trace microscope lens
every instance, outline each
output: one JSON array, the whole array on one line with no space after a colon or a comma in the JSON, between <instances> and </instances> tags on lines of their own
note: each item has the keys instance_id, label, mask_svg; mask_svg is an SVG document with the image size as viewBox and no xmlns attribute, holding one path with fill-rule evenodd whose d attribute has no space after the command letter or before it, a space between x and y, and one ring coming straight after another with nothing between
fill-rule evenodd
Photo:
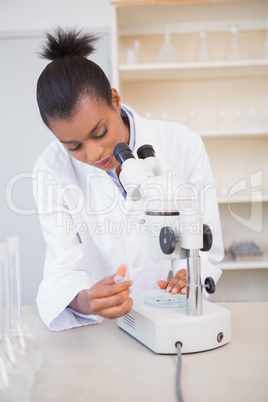
<instances>
[{"instance_id":1,"label":"microscope lens","mask_svg":"<svg viewBox=\"0 0 268 402\"><path fill-rule=\"evenodd\" d=\"M119 163L121 166L123 163L123 162L130 158L134 158L135 159L133 154L130 148L129 147L126 143L119 143L115 146L114 151L114 156L115 158Z\"/></svg>"},{"instance_id":2,"label":"microscope lens","mask_svg":"<svg viewBox=\"0 0 268 402\"><path fill-rule=\"evenodd\" d=\"M148 144L141 146L137 151L138 158L141 159L146 159L148 157L155 157L155 152L152 146Z\"/></svg>"}]
</instances>

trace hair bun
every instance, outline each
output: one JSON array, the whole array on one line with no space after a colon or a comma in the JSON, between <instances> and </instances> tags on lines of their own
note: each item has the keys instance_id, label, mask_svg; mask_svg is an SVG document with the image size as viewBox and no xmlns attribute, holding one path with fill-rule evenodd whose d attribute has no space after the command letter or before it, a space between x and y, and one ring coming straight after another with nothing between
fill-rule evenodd
<instances>
[{"instance_id":1,"label":"hair bun","mask_svg":"<svg viewBox=\"0 0 268 402\"><path fill-rule=\"evenodd\" d=\"M40 57L52 60L66 56L77 56L86 57L95 51L94 43L99 39L96 35L92 34L83 33L74 29L63 30L62 28L56 28L53 33L47 33L46 36L47 40L42 49L40 53L39 52Z\"/></svg>"}]
</instances>

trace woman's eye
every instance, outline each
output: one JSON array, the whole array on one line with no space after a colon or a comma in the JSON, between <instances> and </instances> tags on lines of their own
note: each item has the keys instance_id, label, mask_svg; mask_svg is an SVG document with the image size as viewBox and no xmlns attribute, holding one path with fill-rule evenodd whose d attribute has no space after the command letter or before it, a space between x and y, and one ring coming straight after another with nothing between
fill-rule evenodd
<instances>
[{"instance_id":1,"label":"woman's eye","mask_svg":"<svg viewBox=\"0 0 268 402\"><path fill-rule=\"evenodd\" d=\"M107 132L107 127L101 135L95 137L95 139L97 139L101 138L105 136Z\"/></svg>"},{"instance_id":2,"label":"woman's eye","mask_svg":"<svg viewBox=\"0 0 268 402\"><path fill-rule=\"evenodd\" d=\"M82 146L82 144L78 144L77 146L73 148L67 147L68 149L68 151L73 152L78 151ZM94 138L98 140L99 139L105 136L108 130L107 129L106 127L102 134L99 135L95 137Z\"/></svg>"},{"instance_id":3,"label":"woman's eye","mask_svg":"<svg viewBox=\"0 0 268 402\"><path fill-rule=\"evenodd\" d=\"M68 147L68 151L72 151L70 152L76 151L80 148L82 144L80 144L74 148L72 148Z\"/></svg>"}]
</instances>

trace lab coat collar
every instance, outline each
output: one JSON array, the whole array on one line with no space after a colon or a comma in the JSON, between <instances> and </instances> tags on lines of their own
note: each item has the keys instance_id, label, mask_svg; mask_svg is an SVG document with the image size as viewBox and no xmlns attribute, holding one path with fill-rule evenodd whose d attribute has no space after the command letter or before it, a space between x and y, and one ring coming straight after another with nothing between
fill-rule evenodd
<instances>
[{"instance_id":1,"label":"lab coat collar","mask_svg":"<svg viewBox=\"0 0 268 402\"><path fill-rule=\"evenodd\" d=\"M135 128L135 137L136 135L134 149L133 151L135 155L136 158L137 156L136 152L138 148L143 145L148 144L153 145L155 141L155 139L153 135L153 133L149 124L146 127L146 129L144 129L144 124L147 120L141 117L131 108L128 105L122 104L122 108L127 111L127 112L133 116Z\"/></svg>"}]
</instances>

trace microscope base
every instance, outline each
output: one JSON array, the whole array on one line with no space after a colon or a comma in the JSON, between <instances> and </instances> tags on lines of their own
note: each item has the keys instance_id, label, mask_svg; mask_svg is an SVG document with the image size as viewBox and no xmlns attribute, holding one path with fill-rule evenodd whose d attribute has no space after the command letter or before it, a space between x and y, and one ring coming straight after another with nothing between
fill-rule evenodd
<instances>
[{"instance_id":1,"label":"microscope base","mask_svg":"<svg viewBox=\"0 0 268 402\"><path fill-rule=\"evenodd\" d=\"M231 340L231 315L229 311L213 303L203 300L203 315L199 316L187 316L185 307L181 308L161 308L148 306L143 302L149 297L163 295L161 290L155 290L151 291L144 291L142 297L139 293L137 300L133 296L134 302L133 307L129 314L119 318L116 324L154 352L160 354L176 354L177 352L175 345L178 341L182 343L182 353L191 353L205 351L223 346Z\"/></svg>"}]
</instances>

